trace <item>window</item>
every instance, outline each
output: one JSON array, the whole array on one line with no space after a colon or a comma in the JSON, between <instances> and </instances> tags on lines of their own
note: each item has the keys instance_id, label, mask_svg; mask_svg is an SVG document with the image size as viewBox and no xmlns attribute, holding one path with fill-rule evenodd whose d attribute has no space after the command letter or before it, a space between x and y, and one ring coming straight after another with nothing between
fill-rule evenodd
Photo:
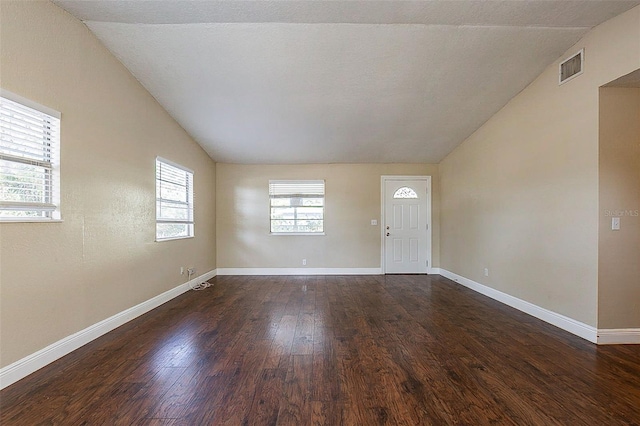
<instances>
[{"instance_id":1,"label":"window","mask_svg":"<svg viewBox=\"0 0 640 426\"><path fill-rule=\"evenodd\" d=\"M325 182L321 180L304 180L298 181L270 180L269 185L270 207L270 232L276 234L322 234L324 230L324 202Z\"/></svg>"},{"instance_id":2,"label":"window","mask_svg":"<svg viewBox=\"0 0 640 426\"><path fill-rule=\"evenodd\" d=\"M60 197L59 160L60 138L60 114L47 108L3 90L0 94L0 221L32 221L60 219L59 202Z\"/></svg>"},{"instance_id":3,"label":"window","mask_svg":"<svg viewBox=\"0 0 640 426\"><path fill-rule=\"evenodd\" d=\"M401 187L394 193L393 198L396 199L414 199L418 198L418 196L416 192L412 189L408 187Z\"/></svg>"},{"instance_id":4,"label":"window","mask_svg":"<svg viewBox=\"0 0 640 426\"><path fill-rule=\"evenodd\" d=\"M164 159L157 157L156 162L156 241L194 237L193 172L179 165Z\"/></svg>"}]
</instances>

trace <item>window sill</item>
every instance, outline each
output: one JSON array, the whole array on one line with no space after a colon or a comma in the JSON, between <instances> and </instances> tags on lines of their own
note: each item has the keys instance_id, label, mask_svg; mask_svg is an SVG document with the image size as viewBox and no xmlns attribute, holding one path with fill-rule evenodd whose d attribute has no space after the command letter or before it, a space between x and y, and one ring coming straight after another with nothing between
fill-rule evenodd
<instances>
[{"instance_id":1,"label":"window sill","mask_svg":"<svg viewBox=\"0 0 640 426\"><path fill-rule=\"evenodd\" d=\"M277 236L324 236L325 234L324 232L308 233L293 232L287 233L277 233L271 232L270 235Z\"/></svg>"},{"instance_id":2,"label":"window sill","mask_svg":"<svg viewBox=\"0 0 640 426\"><path fill-rule=\"evenodd\" d=\"M185 236L183 237L175 237L159 239L157 238L156 237L155 242L162 242L179 240L188 239L194 238L194 236Z\"/></svg>"},{"instance_id":3,"label":"window sill","mask_svg":"<svg viewBox=\"0 0 640 426\"><path fill-rule=\"evenodd\" d=\"M65 222L61 219L55 219L25 218L15 219L1 218L0 223L60 223Z\"/></svg>"}]
</instances>

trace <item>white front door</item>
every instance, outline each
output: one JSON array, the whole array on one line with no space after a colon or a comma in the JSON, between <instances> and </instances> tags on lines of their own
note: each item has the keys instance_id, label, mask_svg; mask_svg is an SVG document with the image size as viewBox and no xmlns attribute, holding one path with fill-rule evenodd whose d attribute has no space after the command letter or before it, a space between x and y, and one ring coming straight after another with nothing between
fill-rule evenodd
<instances>
[{"instance_id":1,"label":"white front door","mask_svg":"<svg viewBox=\"0 0 640 426\"><path fill-rule=\"evenodd\" d=\"M383 228L385 273L426 273L428 269L428 261L430 257L428 242L429 225L428 220L428 183L427 179L404 180L389 178L383 178L384 192L384 219Z\"/></svg>"}]
</instances>

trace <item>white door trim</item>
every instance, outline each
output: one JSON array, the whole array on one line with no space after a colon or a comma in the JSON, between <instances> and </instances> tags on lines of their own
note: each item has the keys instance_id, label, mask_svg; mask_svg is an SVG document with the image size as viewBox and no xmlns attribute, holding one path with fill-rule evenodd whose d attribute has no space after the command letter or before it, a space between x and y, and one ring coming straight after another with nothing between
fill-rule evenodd
<instances>
[{"instance_id":1,"label":"white door trim","mask_svg":"<svg viewBox=\"0 0 640 426\"><path fill-rule=\"evenodd\" d=\"M427 258L428 264L427 271L428 275L433 273L432 260L432 193L431 176L407 176L381 175L381 211L380 232L381 240L381 270L382 274L386 274L385 249L385 209L386 201L385 182L390 181L395 181L422 180L426 181L427 189L427 207L426 212L427 216L426 221L428 227L427 234Z\"/></svg>"}]
</instances>

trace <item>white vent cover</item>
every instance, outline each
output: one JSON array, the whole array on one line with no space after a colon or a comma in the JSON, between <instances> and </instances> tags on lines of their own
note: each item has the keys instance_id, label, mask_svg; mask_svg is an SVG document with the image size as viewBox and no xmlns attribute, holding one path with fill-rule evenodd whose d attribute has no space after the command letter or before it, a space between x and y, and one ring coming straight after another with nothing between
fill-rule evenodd
<instances>
[{"instance_id":1,"label":"white vent cover","mask_svg":"<svg viewBox=\"0 0 640 426\"><path fill-rule=\"evenodd\" d=\"M582 74L584 69L584 48L577 53L564 61L559 65L559 83L560 85Z\"/></svg>"}]
</instances>

